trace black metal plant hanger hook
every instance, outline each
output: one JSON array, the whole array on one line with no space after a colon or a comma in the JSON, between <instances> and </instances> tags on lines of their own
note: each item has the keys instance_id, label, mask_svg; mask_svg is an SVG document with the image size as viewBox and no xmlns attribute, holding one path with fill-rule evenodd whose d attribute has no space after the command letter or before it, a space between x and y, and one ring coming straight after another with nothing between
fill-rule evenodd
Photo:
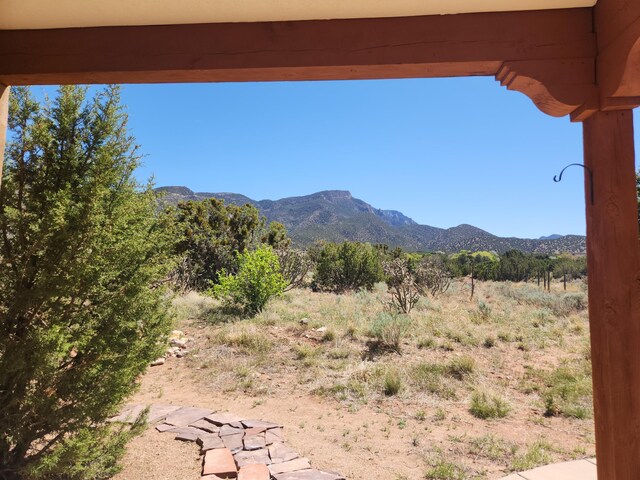
<instances>
[{"instance_id":1,"label":"black metal plant hanger hook","mask_svg":"<svg viewBox=\"0 0 640 480\"><path fill-rule=\"evenodd\" d=\"M595 204L594 203L594 198L593 177L593 173L591 169L585 165L580 163L573 163L564 167L560 173L560 174L553 177L554 182L559 182L562 180L562 176L565 170L572 166L579 166L585 169L589 173L590 193L590 197L591 205Z\"/></svg>"}]
</instances>

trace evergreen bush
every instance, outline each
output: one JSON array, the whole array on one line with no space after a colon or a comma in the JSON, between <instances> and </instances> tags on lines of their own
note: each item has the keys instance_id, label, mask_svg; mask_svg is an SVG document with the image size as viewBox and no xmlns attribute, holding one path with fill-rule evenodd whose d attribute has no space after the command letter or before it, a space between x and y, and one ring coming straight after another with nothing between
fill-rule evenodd
<instances>
[{"instance_id":1,"label":"evergreen bush","mask_svg":"<svg viewBox=\"0 0 640 480\"><path fill-rule=\"evenodd\" d=\"M88 101L85 88L64 86L53 101L40 105L25 87L12 90L9 121L10 134L0 196L0 479L102 479L117 472L117 461L131 435L140 429L116 428L104 423L134 390L137 378L160 353L171 323L167 294L160 286L168 270L171 233L159 215L155 196L149 186L141 187L132 176L140 157L130 134L117 87L109 87Z\"/></svg>"}]
</instances>

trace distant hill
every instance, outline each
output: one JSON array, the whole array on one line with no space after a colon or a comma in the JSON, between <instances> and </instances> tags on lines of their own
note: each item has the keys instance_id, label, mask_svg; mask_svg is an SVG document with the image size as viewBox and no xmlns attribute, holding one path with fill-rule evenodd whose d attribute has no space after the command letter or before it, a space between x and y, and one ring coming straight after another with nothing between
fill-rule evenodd
<instances>
[{"instance_id":1,"label":"distant hill","mask_svg":"<svg viewBox=\"0 0 640 480\"><path fill-rule=\"evenodd\" d=\"M285 225L294 242L300 245L308 245L320 239L337 242L347 240L388 244L392 247L399 246L410 251L435 251L456 252L464 249L474 251L483 250L501 253L511 249L545 254L564 253L583 254L586 250L585 237L573 235L564 236L554 235L537 239L504 238L496 236L474 226L465 224L446 229L419 224L398 211L378 209L359 199L354 198L349 191L334 190L318 192L310 195L272 200L257 201L240 194L220 192L195 192L183 186L169 186L155 189L165 194L163 201L174 205L182 201L218 198L235 205L252 204L270 221L277 221Z\"/></svg>"}]
</instances>

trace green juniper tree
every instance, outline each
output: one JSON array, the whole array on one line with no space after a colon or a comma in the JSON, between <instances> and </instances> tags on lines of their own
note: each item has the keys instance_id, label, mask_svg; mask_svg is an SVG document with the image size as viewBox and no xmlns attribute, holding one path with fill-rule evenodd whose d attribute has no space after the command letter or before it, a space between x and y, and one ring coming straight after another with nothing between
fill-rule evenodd
<instances>
[{"instance_id":1,"label":"green juniper tree","mask_svg":"<svg viewBox=\"0 0 640 480\"><path fill-rule=\"evenodd\" d=\"M376 282L384 280L384 275L379 250L367 243L345 241L339 244L333 243L327 243L320 246L318 252L313 254L316 258L316 271L313 279L316 285L322 289L340 293L349 290L365 289L371 290Z\"/></svg>"},{"instance_id":2,"label":"green juniper tree","mask_svg":"<svg viewBox=\"0 0 640 480\"><path fill-rule=\"evenodd\" d=\"M133 139L129 134L117 87L109 87L89 100L83 87L61 87L55 100L42 106L34 99L26 88L12 90L9 121L10 135L0 193L0 479L97 479L110 477L117 469L117 460L133 431L105 425L104 420L114 414L135 387L136 379L159 353L171 323L166 292L157 286L168 271L171 232L163 224L150 186L140 187L131 175L140 160Z\"/></svg>"},{"instance_id":3,"label":"green juniper tree","mask_svg":"<svg viewBox=\"0 0 640 480\"><path fill-rule=\"evenodd\" d=\"M183 263L177 272L176 283L186 289L205 290L218 280L218 274L223 270L230 274L237 271L237 254L243 254L259 237L259 233L264 226L265 221L254 206L248 204L243 206L227 205L220 199L211 198L203 201L189 201L178 204L173 213L180 238L176 248L177 254L183 257Z\"/></svg>"}]
</instances>

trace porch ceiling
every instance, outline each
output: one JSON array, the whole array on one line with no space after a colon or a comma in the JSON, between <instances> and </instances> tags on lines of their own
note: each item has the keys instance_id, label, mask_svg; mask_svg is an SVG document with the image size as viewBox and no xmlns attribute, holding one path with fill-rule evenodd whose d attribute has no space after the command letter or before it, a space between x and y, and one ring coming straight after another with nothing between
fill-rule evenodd
<instances>
[{"instance_id":1,"label":"porch ceiling","mask_svg":"<svg viewBox=\"0 0 640 480\"><path fill-rule=\"evenodd\" d=\"M590 7L595 4L597 0L54 0L0 0L0 30L66 28L77 27L181 24L239 22L286 21L297 20L396 17L482 12L514 11Z\"/></svg>"}]
</instances>

